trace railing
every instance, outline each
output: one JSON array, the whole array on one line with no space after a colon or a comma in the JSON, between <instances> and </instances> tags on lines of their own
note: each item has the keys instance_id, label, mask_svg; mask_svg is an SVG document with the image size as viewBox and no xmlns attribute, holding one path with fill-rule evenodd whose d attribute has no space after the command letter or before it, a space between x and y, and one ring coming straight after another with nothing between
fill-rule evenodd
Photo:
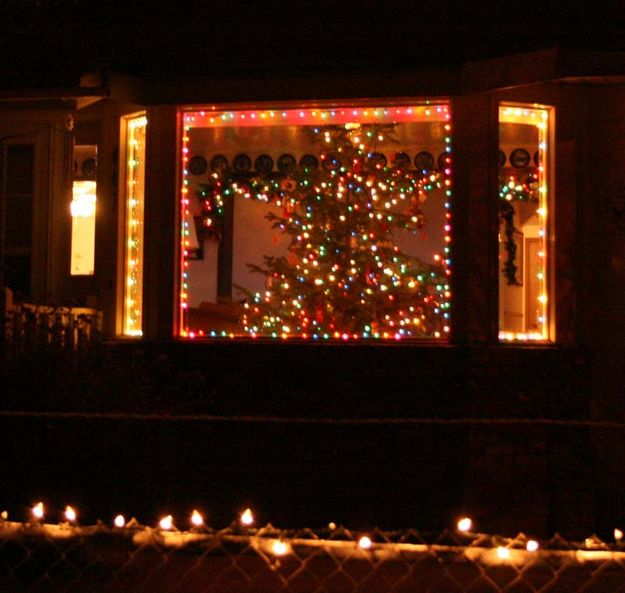
<instances>
[{"instance_id":1,"label":"railing","mask_svg":"<svg viewBox=\"0 0 625 593\"><path fill-rule=\"evenodd\" d=\"M607 544L595 537L579 543L568 542L557 536L539 544L521 534L515 538L449 531L435 537L416 531L355 533L333 525L324 530L280 531L269 525L261 529L246 528L236 524L219 532L202 526L179 532L173 526L153 528L138 525L134 520L126 525L79 527L69 523L53 524L0 522L0 590L6 593L55 592L126 593L239 593L243 592L370 593L498 593L621 592L625 590L625 546L618 542Z\"/></svg>"},{"instance_id":2,"label":"railing","mask_svg":"<svg viewBox=\"0 0 625 593\"><path fill-rule=\"evenodd\" d=\"M4 323L3 345L6 356L10 357L39 354L50 352L77 351L83 350L90 344L100 340L102 324L102 313L94 309L22 303L14 303L8 290L5 294L4 310L2 311Z\"/></svg>"}]
</instances>

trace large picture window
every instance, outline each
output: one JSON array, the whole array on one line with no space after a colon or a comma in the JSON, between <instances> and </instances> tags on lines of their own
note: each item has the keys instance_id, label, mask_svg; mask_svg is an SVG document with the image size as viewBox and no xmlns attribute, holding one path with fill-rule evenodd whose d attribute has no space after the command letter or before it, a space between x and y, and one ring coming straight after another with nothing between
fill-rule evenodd
<instances>
[{"instance_id":1,"label":"large picture window","mask_svg":"<svg viewBox=\"0 0 625 593\"><path fill-rule=\"evenodd\" d=\"M426 103L417 105L335 106L328 108L251 109L223 111L195 109L182 112L180 335L187 337L293 338L310 340L407 339L445 339L449 331L450 295L449 283L450 267L451 134L449 109L447 103Z\"/></svg>"},{"instance_id":2,"label":"large picture window","mask_svg":"<svg viewBox=\"0 0 625 593\"><path fill-rule=\"evenodd\" d=\"M500 181L499 204L499 338L505 341L533 341L550 339L549 298L550 233L549 228L552 212L549 187L549 173L551 165L549 136L552 132L553 109L544 107L509 105L502 105L499 110L499 173Z\"/></svg>"}]
</instances>

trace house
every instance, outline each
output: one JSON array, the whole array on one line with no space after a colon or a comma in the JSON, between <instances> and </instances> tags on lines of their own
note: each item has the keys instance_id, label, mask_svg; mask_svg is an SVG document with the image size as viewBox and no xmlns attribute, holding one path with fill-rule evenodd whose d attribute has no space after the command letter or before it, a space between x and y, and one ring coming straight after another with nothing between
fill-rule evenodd
<instances>
[{"instance_id":1,"label":"house","mask_svg":"<svg viewBox=\"0 0 625 593\"><path fill-rule=\"evenodd\" d=\"M102 311L102 334L112 348L162 346L181 365L206 370L218 395L236 393L258 413L292 412L320 417L430 418L464 421L463 443L446 454L460 465L461 479L437 474L435 482L456 492L445 509L463 504L479 509L485 521L504 529L602 529L625 514L625 483L620 472L624 452L608 429L592 428L586 421L622 420L625 257L623 246L625 187L620 169L625 121L625 50L546 43L545 31L529 44L502 48L497 34L475 43L479 24L452 29L467 46L466 58L434 42L435 36L421 23L422 55L403 36L387 57L382 41L359 51L338 41L340 30L327 33L325 49L306 57L296 29L284 32L300 53L280 58L289 43L273 43L225 10L215 15L194 5L187 17L187 42L151 47L141 34L165 35L175 12L138 2L129 8L110 8L120 27L116 48L129 43L122 55L106 49L103 31L73 40L84 55L58 41L43 41L46 57L28 58L26 71L7 64L1 93L3 282L17 302L85 307ZM380 26L358 16L357 40L392 21L404 35L411 27L380 8ZM77 12L73 27L92 21L78 3L65 6L61 16ZM259 17L260 30L272 30L261 9L241 7ZM204 48L202 17L218 40ZM253 373L252 386L235 382L241 367ZM485 418L500 424L488 432L474 428ZM289 377L277 377L283 364Z\"/></svg>"}]
</instances>

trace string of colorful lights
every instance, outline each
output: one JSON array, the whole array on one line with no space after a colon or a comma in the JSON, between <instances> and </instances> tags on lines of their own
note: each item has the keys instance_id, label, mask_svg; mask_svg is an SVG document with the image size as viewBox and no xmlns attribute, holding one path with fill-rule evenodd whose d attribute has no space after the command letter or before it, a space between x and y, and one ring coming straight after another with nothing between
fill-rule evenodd
<instances>
[{"instance_id":1,"label":"string of colorful lights","mask_svg":"<svg viewBox=\"0 0 625 593\"><path fill-rule=\"evenodd\" d=\"M305 166L301 173L279 178L230 176L226 183L219 172L212 172L213 182L202 186L200 196L204 210L202 228L219 236L224 200L239 197L273 203L284 208L284 218L267 216L271 223L292 237L288 259L265 257L269 270L250 265L251 270L266 275L269 291L264 295L249 293L242 319L244 333L252 337L331 339L396 339L418 336L439 338L449 330L450 291L447 279L451 270L450 246L451 214L451 141L448 105L425 105L417 106L323 110L301 109L215 113L200 110L184 114L185 129L182 152L183 182L181 193L182 225L180 317L182 336L236 337L233 332L195 330L188 325L189 251L191 229L189 191L189 136L193 127L271 125L309 126L313 131L313 141L321 144L321 174ZM375 143L384 141L384 130L400 122L439 121L445 129L443 170L434 172L426 170L408 173L398 164L375 161ZM391 243L390 227L414 230L422 227L424 221L420 205L434 188L445 189L444 253L433 253L433 264L418 266ZM396 210L397 204L404 201L411 203L406 215ZM434 316L446 320L440 324L433 321ZM441 273L431 271L437 265ZM429 294L430 284L436 296Z\"/></svg>"}]
</instances>

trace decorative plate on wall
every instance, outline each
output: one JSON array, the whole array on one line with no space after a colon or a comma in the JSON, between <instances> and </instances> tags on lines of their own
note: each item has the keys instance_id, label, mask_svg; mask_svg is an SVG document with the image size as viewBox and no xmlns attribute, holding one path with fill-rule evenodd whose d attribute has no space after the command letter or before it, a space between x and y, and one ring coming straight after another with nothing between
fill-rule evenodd
<instances>
[{"instance_id":1,"label":"decorative plate on wall","mask_svg":"<svg viewBox=\"0 0 625 593\"><path fill-rule=\"evenodd\" d=\"M95 178L96 166L96 160L93 158L87 158L82 162L80 167L82 175L86 178Z\"/></svg>"},{"instance_id":2,"label":"decorative plate on wall","mask_svg":"<svg viewBox=\"0 0 625 593\"><path fill-rule=\"evenodd\" d=\"M386 156L382 153L378 152L373 152L369 154L369 161L377 168L382 168L386 166L387 160Z\"/></svg>"},{"instance_id":3,"label":"decorative plate on wall","mask_svg":"<svg viewBox=\"0 0 625 593\"><path fill-rule=\"evenodd\" d=\"M211 159L210 166L212 171L216 173L223 173L229 170L229 166L228 159L223 155L220 154L215 156Z\"/></svg>"},{"instance_id":4,"label":"decorative plate on wall","mask_svg":"<svg viewBox=\"0 0 625 593\"><path fill-rule=\"evenodd\" d=\"M322 167L326 170L330 171L338 169L341 165L340 160L337 155L329 154L322 160Z\"/></svg>"},{"instance_id":5,"label":"decorative plate on wall","mask_svg":"<svg viewBox=\"0 0 625 593\"><path fill-rule=\"evenodd\" d=\"M189 161L188 165L188 169L191 174L196 175L202 175L207 171L208 167L208 163L206 159L202 156L193 156Z\"/></svg>"},{"instance_id":6,"label":"decorative plate on wall","mask_svg":"<svg viewBox=\"0 0 625 593\"><path fill-rule=\"evenodd\" d=\"M506 162L506 155L504 151L500 150L498 152L498 167L504 167Z\"/></svg>"},{"instance_id":7,"label":"decorative plate on wall","mask_svg":"<svg viewBox=\"0 0 625 593\"><path fill-rule=\"evenodd\" d=\"M297 163L295 157L290 154L286 153L281 155L278 159L277 164L278 170L282 173L287 173L293 171L295 168Z\"/></svg>"},{"instance_id":8,"label":"decorative plate on wall","mask_svg":"<svg viewBox=\"0 0 625 593\"><path fill-rule=\"evenodd\" d=\"M406 168L410 166L411 162L410 156L404 151L396 153L393 157L393 165L397 168Z\"/></svg>"},{"instance_id":9,"label":"decorative plate on wall","mask_svg":"<svg viewBox=\"0 0 625 593\"><path fill-rule=\"evenodd\" d=\"M524 168L529 164L530 160L530 155L528 151L522 148L518 148L513 150L510 154L510 162L513 167L518 168Z\"/></svg>"},{"instance_id":10,"label":"decorative plate on wall","mask_svg":"<svg viewBox=\"0 0 625 593\"><path fill-rule=\"evenodd\" d=\"M447 168L449 163L448 160L450 156L447 152L443 152L438 156L437 161L437 166L439 170L440 171L441 171Z\"/></svg>"},{"instance_id":11,"label":"decorative plate on wall","mask_svg":"<svg viewBox=\"0 0 625 593\"><path fill-rule=\"evenodd\" d=\"M255 170L261 173L269 173L273 168L274 162L271 156L267 154L260 154L255 160L254 164Z\"/></svg>"},{"instance_id":12,"label":"decorative plate on wall","mask_svg":"<svg viewBox=\"0 0 625 593\"><path fill-rule=\"evenodd\" d=\"M414 160L414 164L417 169L422 170L431 170L434 166L434 159L433 155L429 152L425 151L421 151L415 156Z\"/></svg>"},{"instance_id":13,"label":"decorative plate on wall","mask_svg":"<svg viewBox=\"0 0 625 593\"><path fill-rule=\"evenodd\" d=\"M300 158L299 165L302 167L310 169L317 169L319 165L319 162L317 157L311 154L305 154Z\"/></svg>"},{"instance_id":14,"label":"decorative plate on wall","mask_svg":"<svg viewBox=\"0 0 625 593\"><path fill-rule=\"evenodd\" d=\"M235 172L240 173L245 173L249 171L252 166L252 162L250 157L246 154L241 153L235 156L233 160L233 168Z\"/></svg>"}]
</instances>

